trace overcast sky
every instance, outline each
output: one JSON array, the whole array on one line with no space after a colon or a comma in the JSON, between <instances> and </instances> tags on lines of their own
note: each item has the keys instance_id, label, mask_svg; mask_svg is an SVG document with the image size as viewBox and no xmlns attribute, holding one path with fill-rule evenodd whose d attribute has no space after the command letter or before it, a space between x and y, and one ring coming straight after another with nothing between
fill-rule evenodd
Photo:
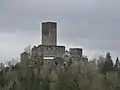
<instances>
[{"instance_id":1,"label":"overcast sky","mask_svg":"<svg viewBox=\"0 0 120 90\"><path fill-rule=\"evenodd\" d=\"M105 55L107 51L111 52L111 53L113 57L120 56L120 1L118 0L0 0L0 60L4 61L12 58L17 58L27 45L37 45L41 44L41 22L46 21L57 21L58 25L58 44L62 45L66 45L68 47L82 47L84 50L84 54L89 56L90 57L101 54Z\"/></svg>"}]
</instances>

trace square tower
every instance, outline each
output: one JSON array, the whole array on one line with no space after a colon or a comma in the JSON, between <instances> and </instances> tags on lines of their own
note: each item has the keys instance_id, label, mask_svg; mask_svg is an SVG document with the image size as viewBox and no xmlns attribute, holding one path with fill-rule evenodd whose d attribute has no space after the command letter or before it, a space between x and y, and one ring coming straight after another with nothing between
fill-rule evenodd
<instances>
[{"instance_id":1,"label":"square tower","mask_svg":"<svg viewBox=\"0 0 120 90\"><path fill-rule=\"evenodd\" d=\"M57 23L55 22L43 22L42 25L42 45L51 45L56 46L57 44Z\"/></svg>"}]
</instances>

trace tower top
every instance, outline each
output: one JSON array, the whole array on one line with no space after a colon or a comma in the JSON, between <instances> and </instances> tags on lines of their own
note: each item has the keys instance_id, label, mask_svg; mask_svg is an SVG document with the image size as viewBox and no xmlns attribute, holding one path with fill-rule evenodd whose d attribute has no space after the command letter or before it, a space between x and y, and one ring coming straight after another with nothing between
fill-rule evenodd
<instances>
[{"instance_id":1,"label":"tower top","mask_svg":"<svg viewBox=\"0 0 120 90\"><path fill-rule=\"evenodd\" d=\"M53 21L49 22L51 21L47 22L41 22L44 24L57 24L57 22L51 22Z\"/></svg>"}]
</instances>

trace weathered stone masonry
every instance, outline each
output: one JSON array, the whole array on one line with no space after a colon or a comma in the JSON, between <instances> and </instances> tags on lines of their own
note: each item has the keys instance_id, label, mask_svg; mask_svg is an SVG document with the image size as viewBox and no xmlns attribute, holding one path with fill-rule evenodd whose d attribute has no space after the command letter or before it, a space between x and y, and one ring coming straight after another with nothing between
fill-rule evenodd
<instances>
[{"instance_id":1,"label":"weathered stone masonry","mask_svg":"<svg viewBox=\"0 0 120 90\"><path fill-rule=\"evenodd\" d=\"M63 55L65 52L65 46L60 46L46 45L39 45L38 47L34 47L32 50L33 55L37 53L40 55L44 55L44 57L63 57Z\"/></svg>"}]
</instances>

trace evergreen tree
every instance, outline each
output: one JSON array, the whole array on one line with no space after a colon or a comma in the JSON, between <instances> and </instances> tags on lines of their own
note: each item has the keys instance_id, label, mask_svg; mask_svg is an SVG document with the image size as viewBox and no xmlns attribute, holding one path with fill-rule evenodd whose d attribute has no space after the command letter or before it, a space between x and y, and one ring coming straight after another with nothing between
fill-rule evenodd
<instances>
[{"instance_id":1,"label":"evergreen tree","mask_svg":"<svg viewBox=\"0 0 120 90\"><path fill-rule=\"evenodd\" d=\"M110 53L108 52L106 55L105 63L104 64L102 69L102 73L106 74L107 72L112 71L114 70L113 63L113 61L112 61Z\"/></svg>"},{"instance_id":2,"label":"evergreen tree","mask_svg":"<svg viewBox=\"0 0 120 90\"><path fill-rule=\"evenodd\" d=\"M117 70L117 72L120 68L120 63L118 57L117 57L115 65L115 70Z\"/></svg>"}]
</instances>

